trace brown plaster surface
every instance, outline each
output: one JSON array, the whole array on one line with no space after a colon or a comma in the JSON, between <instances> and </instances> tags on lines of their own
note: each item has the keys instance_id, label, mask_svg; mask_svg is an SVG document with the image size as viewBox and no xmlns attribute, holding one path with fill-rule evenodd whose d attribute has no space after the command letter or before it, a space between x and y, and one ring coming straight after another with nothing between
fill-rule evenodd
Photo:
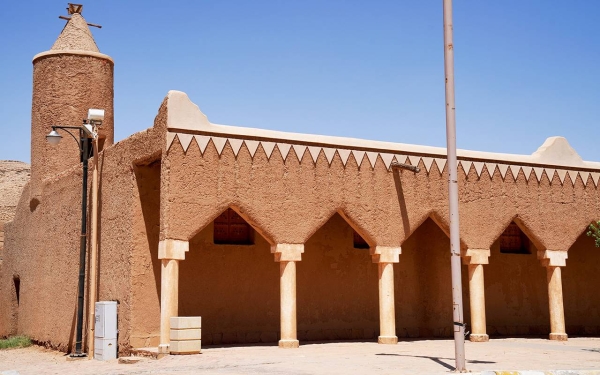
<instances>
[{"instance_id":1,"label":"brown plaster surface","mask_svg":"<svg viewBox=\"0 0 600 375\"><path fill-rule=\"evenodd\" d=\"M548 293L546 275L546 269L541 264L537 257L535 249L532 249L532 254L510 254L500 253L499 243L497 242L492 246L488 265L484 265L485 292L486 302L487 333L491 336L497 335L504 336L527 335L546 335L550 332L549 319Z\"/></svg>"},{"instance_id":2,"label":"brown plaster surface","mask_svg":"<svg viewBox=\"0 0 600 375\"><path fill-rule=\"evenodd\" d=\"M378 246L399 246L427 217L431 217L443 228L447 228L447 184L445 173L440 174L434 165L431 172L388 171L379 158L373 170L365 159L359 169L352 155L345 167L336 154L330 166L322 153L314 164L307 151L301 161L291 156L284 162L279 153L273 153L269 160L260 146L253 159L244 144L236 157L228 143L220 156L211 142L202 156L194 140L185 153L177 141L170 148L163 167L166 188L162 196L163 218L161 232L163 237L187 239L229 205L236 205L268 237L279 243L304 243L335 211L342 211ZM471 248L489 248L512 220L518 221L540 248L566 251L589 222L600 216L600 191L578 180L574 186L557 182L558 177L551 183L544 177L540 183L534 180L527 181L522 171L514 182L509 170L506 178L502 179L497 170L492 177L478 177L472 167L469 173L459 173L461 228L462 245Z\"/></svg>"},{"instance_id":3,"label":"brown plaster surface","mask_svg":"<svg viewBox=\"0 0 600 375\"><path fill-rule=\"evenodd\" d=\"M50 50L58 50L62 51L71 50L81 50L85 51L100 52L95 42L85 19L80 14L76 13L71 15L71 20L67 22L61 33Z\"/></svg>"},{"instance_id":4,"label":"brown plaster surface","mask_svg":"<svg viewBox=\"0 0 600 375\"><path fill-rule=\"evenodd\" d=\"M22 192L24 185L29 181L30 171L29 164L17 161L5 160L7 161L0 161L0 264L2 260L4 237L4 224L12 220L15 213L16 207Z\"/></svg>"},{"instance_id":5,"label":"brown plaster surface","mask_svg":"<svg viewBox=\"0 0 600 375\"><path fill-rule=\"evenodd\" d=\"M213 240L213 224L211 223L194 237L190 242L190 250L186 255L186 259L180 262L179 316L202 316L202 336L203 344L220 344L264 342L277 342L279 327L279 264L275 262L268 242L256 232L254 245L214 245Z\"/></svg>"},{"instance_id":6,"label":"brown plaster surface","mask_svg":"<svg viewBox=\"0 0 600 375\"><path fill-rule=\"evenodd\" d=\"M353 230L337 212L320 228L316 231L306 243L302 259L297 265L297 311L298 337L300 341L364 339L375 339L379 333L378 276L377 264L373 264L369 249L354 249L353 244Z\"/></svg>"},{"instance_id":7,"label":"brown plaster surface","mask_svg":"<svg viewBox=\"0 0 600 375\"><path fill-rule=\"evenodd\" d=\"M114 141L113 84L113 63L107 60L89 56L56 54L39 58L34 62L32 112L31 155L32 193L39 199L42 181L68 169L79 163L78 145L65 131L59 130L64 139L56 146L49 144L45 138L53 125L79 126L90 108L105 109L105 119L99 131L104 147L111 145ZM74 132L75 137L79 137L78 132Z\"/></svg>"},{"instance_id":8,"label":"brown plaster surface","mask_svg":"<svg viewBox=\"0 0 600 375\"><path fill-rule=\"evenodd\" d=\"M593 239L583 233L568 251L567 266L562 268L562 274L566 329L569 336L580 335L600 335L600 299L598 295L598 287L600 283L600 249L595 247Z\"/></svg>"},{"instance_id":9,"label":"brown plaster surface","mask_svg":"<svg viewBox=\"0 0 600 375\"><path fill-rule=\"evenodd\" d=\"M6 228L5 262L0 270L0 336L12 333L26 334L34 340L67 352L73 343L75 327L76 296L78 279L81 196L81 166L75 164L58 175L43 181L40 203L34 211L29 208L30 185L26 186L16 210L15 218ZM147 229L136 224L136 220L144 220L139 211L156 209L158 198L151 192L160 184L149 174L149 192L143 189L140 197L134 166L159 159L164 142L164 107L157 117L154 128L135 134L125 140L107 148L100 154L99 236L98 243L99 261L98 300L119 300L119 350L125 353L130 347L132 332L132 321L136 316L132 312L136 303L140 304L137 317L141 316L146 308L144 299L153 297L140 295L138 300L133 299L132 288L139 287L140 279L154 279L154 274L143 271L152 261L148 243L156 242L158 226L156 217L154 220L156 227ZM10 290L14 274L21 279L20 304L15 304L14 287ZM143 323L135 334L137 338L153 327ZM11 317L18 316L18 321Z\"/></svg>"}]
</instances>

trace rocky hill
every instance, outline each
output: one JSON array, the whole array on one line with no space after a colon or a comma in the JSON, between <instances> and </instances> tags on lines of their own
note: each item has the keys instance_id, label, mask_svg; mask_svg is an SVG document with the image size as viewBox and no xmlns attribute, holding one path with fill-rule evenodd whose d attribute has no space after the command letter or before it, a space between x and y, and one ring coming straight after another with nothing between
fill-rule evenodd
<instances>
[{"instance_id":1,"label":"rocky hill","mask_svg":"<svg viewBox=\"0 0 600 375\"><path fill-rule=\"evenodd\" d=\"M4 223L11 221L14 216L16 206L20 198L23 187L29 181L30 175L30 166L26 163L18 161L5 160L0 162L0 261L2 258L2 254L4 238L4 233L3 229Z\"/></svg>"}]
</instances>

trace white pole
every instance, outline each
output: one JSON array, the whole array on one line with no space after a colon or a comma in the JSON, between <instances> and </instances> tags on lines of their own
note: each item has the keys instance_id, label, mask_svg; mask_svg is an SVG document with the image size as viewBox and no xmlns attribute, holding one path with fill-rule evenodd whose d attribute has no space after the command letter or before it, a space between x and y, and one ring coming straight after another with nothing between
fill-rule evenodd
<instances>
[{"instance_id":1,"label":"white pole","mask_svg":"<svg viewBox=\"0 0 600 375\"><path fill-rule=\"evenodd\" d=\"M452 0L443 0L444 30L445 89L446 103L447 160L449 179L449 208L452 285L453 311L453 322L455 347L456 367L456 372L466 372L465 361L463 308L462 295L461 268L459 226L458 194L457 171L456 138L454 80L453 35L452 12Z\"/></svg>"}]
</instances>

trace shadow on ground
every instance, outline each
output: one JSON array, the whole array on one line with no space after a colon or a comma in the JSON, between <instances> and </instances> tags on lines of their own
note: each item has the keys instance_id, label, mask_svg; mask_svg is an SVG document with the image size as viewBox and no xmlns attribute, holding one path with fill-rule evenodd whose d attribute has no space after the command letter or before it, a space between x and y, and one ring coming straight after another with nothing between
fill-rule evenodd
<instances>
[{"instance_id":1,"label":"shadow on ground","mask_svg":"<svg viewBox=\"0 0 600 375\"><path fill-rule=\"evenodd\" d=\"M398 354L379 353L375 355L382 356L391 356L406 357L419 358L428 359L454 372L455 368L449 364L442 361L442 360L446 360L453 361L456 359L452 358L446 358L426 356L418 356ZM467 359L467 363L476 364L494 364L497 362L490 361L468 360Z\"/></svg>"}]
</instances>

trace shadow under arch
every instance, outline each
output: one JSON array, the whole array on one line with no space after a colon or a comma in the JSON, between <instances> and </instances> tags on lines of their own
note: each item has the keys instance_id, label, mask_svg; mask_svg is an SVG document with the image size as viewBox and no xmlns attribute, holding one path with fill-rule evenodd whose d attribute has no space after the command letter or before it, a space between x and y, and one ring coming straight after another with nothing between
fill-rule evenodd
<instances>
[{"instance_id":1,"label":"shadow under arch","mask_svg":"<svg viewBox=\"0 0 600 375\"><path fill-rule=\"evenodd\" d=\"M538 252L546 249L543 243L519 216L515 215L509 222L505 224L503 232L496 238L490 248L489 264L484 266L485 278L486 317L488 336L535 336L546 335L550 332L548 294L546 277L546 271L538 259Z\"/></svg>"},{"instance_id":2,"label":"shadow under arch","mask_svg":"<svg viewBox=\"0 0 600 375\"><path fill-rule=\"evenodd\" d=\"M370 247L375 245L373 238L360 226L349 218L343 210L336 210L330 218L312 234L306 242L302 260L297 263L297 315L298 337L299 341L344 340L376 340L379 329L378 288L378 274L377 265L372 263L369 248L356 248L353 239L355 230Z\"/></svg>"},{"instance_id":3,"label":"shadow under arch","mask_svg":"<svg viewBox=\"0 0 600 375\"><path fill-rule=\"evenodd\" d=\"M597 269L600 262L600 248L596 248L594 239L586 234L590 226L586 226L568 250L567 266L562 268L563 296L566 330L569 337L576 336L600 336L600 295L597 291L597 287L600 283L600 274Z\"/></svg>"},{"instance_id":4,"label":"shadow under arch","mask_svg":"<svg viewBox=\"0 0 600 375\"><path fill-rule=\"evenodd\" d=\"M396 333L399 339L404 338L410 338L453 337L453 310L451 280L450 241L446 230L439 223L439 219L434 212L429 212L403 243L399 263L394 265L395 271L395 295ZM462 270L463 302L468 303L465 285L468 285L468 274L465 269ZM465 315L469 310L467 304L464 308Z\"/></svg>"},{"instance_id":5,"label":"shadow under arch","mask_svg":"<svg viewBox=\"0 0 600 375\"><path fill-rule=\"evenodd\" d=\"M232 204L226 206L189 239L189 250L186 254L186 259L180 262L179 289L179 316L202 316L202 333L203 345L221 345L253 343L276 343L279 337L279 265L275 262L270 250L272 239L264 237L265 231L258 227L245 211L238 206ZM252 241L242 243L238 241L227 242L227 237L223 237L224 241L215 241L215 221L222 217L222 213L229 213L233 218L231 222L238 227L235 231L245 224L252 233Z\"/></svg>"}]
</instances>

